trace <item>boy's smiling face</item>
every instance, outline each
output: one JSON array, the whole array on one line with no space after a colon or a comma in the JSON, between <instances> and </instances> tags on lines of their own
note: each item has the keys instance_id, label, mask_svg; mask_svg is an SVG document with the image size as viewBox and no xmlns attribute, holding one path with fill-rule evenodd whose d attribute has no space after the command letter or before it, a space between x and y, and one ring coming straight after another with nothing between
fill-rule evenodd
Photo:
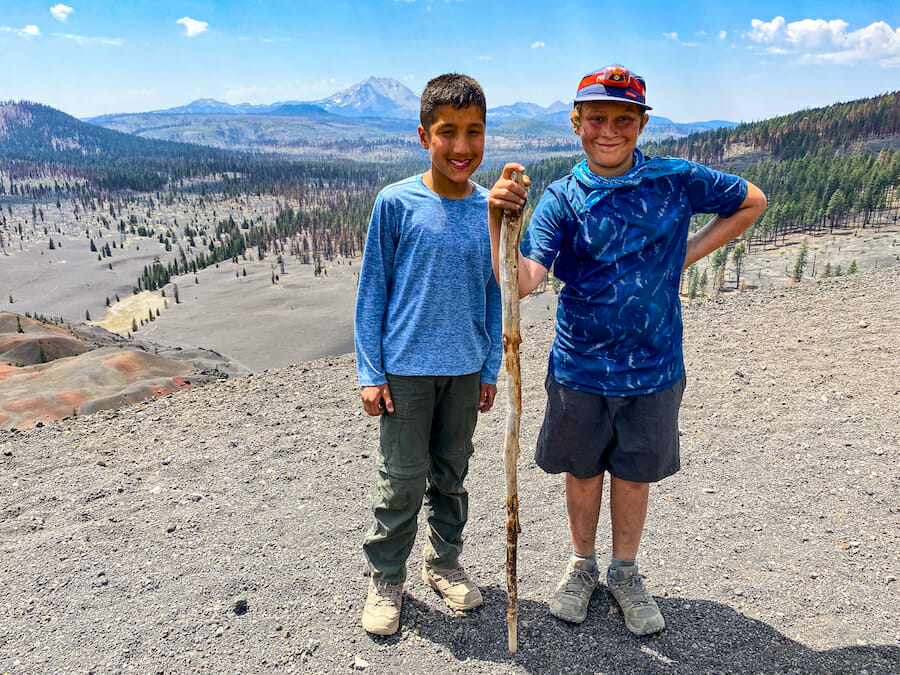
<instances>
[{"instance_id":1,"label":"boy's smiling face","mask_svg":"<svg viewBox=\"0 0 900 675\"><path fill-rule=\"evenodd\" d=\"M423 177L426 186L440 196L452 199L466 198L472 190L469 179L483 159L485 135L485 126L482 110L476 106L457 108L450 105L443 105L436 109L433 122L427 131L420 124L418 130L420 141L423 147L429 150L431 157L431 168Z\"/></svg>"},{"instance_id":2,"label":"boy's smiling face","mask_svg":"<svg viewBox=\"0 0 900 675\"><path fill-rule=\"evenodd\" d=\"M642 108L632 103L609 101L586 101L581 104L580 125L573 125L575 133L580 136L590 170L597 175L605 177L613 177L625 174L633 165L632 153L648 117Z\"/></svg>"}]
</instances>

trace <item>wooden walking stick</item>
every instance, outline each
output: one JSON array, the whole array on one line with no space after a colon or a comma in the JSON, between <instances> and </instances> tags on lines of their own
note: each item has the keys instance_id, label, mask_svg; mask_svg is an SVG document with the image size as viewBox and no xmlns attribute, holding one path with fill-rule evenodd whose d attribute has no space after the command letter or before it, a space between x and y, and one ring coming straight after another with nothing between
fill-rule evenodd
<instances>
[{"instance_id":1,"label":"wooden walking stick","mask_svg":"<svg viewBox=\"0 0 900 675\"><path fill-rule=\"evenodd\" d=\"M518 611L516 559L518 534L521 530L518 511L517 462L519 455L519 432L521 408L521 380L519 346L521 342L520 327L518 276L518 262L519 238L523 217L523 209L516 211L504 210L501 222L499 249L500 263L499 267L502 304L502 335L507 386L507 414L504 450L504 461L506 482L507 544L506 568L507 574L508 600L507 620L509 652L517 652L517 615ZM517 172L513 172L513 180L524 186L523 177Z\"/></svg>"}]
</instances>

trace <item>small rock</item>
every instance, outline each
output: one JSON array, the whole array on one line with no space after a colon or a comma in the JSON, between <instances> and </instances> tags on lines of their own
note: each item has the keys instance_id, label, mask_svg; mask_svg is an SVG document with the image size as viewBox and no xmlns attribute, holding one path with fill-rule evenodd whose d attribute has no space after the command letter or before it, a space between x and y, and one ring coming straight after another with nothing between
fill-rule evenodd
<instances>
[{"instance_id":1,"label":"small rock","mask_svg":"<svg viewBox=\"0 0 900 675\"><path fill-rule=\"evenodd\" d=\"M177 528L177 527L174 523L170 523L166 528L166 533L170 533L174 532Z\"/></svg>"},{"instance_id":2,"label":"small rock","mask_svg":"<svg viewBox=\"0 0 900 675\"><path fill-rule=\"evenodd\" d=\"M354 670L363 670L367 669L369 665L367 661L360 656L356 656L354 660L353 666Z\"/></svg>"},{"instance_id":3,"label":"small rock","mask_svg":"<svg viewBox=\"0 0 900 675\"><path fill-rule=\"evenodd\" d=\"M241 599L234 603L233 612L238 616L245 614L248 610L248 603L246 599Z\"/></svg>"},{"instance_id":4,"label":"small rock","mask_svg":"<svg viewBox=\"0 0 900 675\"><path fill-rule=\"evenodd\" d=\"M866 322L862 320L857 324L859 328L867 328L868 326L867 322Z\"/></svg>"}]
</instances>

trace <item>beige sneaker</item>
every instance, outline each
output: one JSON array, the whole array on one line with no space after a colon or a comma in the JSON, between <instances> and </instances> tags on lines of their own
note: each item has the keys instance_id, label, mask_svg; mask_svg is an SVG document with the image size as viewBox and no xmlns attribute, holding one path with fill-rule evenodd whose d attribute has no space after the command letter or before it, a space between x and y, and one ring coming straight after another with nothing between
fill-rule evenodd
<instances>
[{"instance_id":1,"label":"beige sneaker","mask_svg":"<svg viewBox=\"0 0 900 675\"><path fill-rule=\"evenodd\" d=\"M370 633L380 635L393 635L399 628L401 606L402 602L403 582L395 582L370 579L367 598L362 618L363 628Z\"/></svg>"},{"instance_id":2,"label":"beige sneaker","mask_svg":"<svg viewBox=\"0 0 900 675\"><path fill-rule=\"evenodd\" d=\"M476 584L469 579L465 571L459 566L453 569L443 569L431 566L427 561L423 566L422 577L423 581L437 591L443 598L449 607L454 610L467 610L481 605L483 601L482 595Z\"/></svg>"}]
</instances>

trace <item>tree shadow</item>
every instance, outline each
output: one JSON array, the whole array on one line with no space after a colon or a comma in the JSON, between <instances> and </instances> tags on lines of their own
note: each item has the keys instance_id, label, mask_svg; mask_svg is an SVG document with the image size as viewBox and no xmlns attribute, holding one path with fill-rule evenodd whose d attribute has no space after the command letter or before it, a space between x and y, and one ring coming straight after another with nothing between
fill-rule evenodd
<instances>
[{"instance_id":1,"label":"tree shadow","mask_svg":"<svg viewBox=\"0 0 900 675\"><path fill-rule=\"evenodd\" d=\"M667 629L657 635L636 637L626 629L620 612L608 591L601 584L592 599L587 620L581 625L568 624L551 616L545 603L520 599L518 619L518 653L512 654L507 650L506 590L495 585L483 587L484 605L457 619L436 597L422 600L418 588L405 594L402 621L405 630L415 630L421 638L444 646L459 661L487 661L534 673L660 673L846 673L875 675L900 672L900 648L888 645L869 645L817 651L789 638L762 622L742 615L726 605L710 601L675 598L656 598L667 622ZM372 638L392 643L401 640L400 633L391 638Z\"/></svg>"}]
</instances>

